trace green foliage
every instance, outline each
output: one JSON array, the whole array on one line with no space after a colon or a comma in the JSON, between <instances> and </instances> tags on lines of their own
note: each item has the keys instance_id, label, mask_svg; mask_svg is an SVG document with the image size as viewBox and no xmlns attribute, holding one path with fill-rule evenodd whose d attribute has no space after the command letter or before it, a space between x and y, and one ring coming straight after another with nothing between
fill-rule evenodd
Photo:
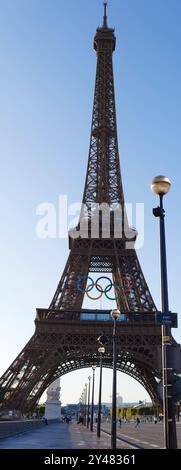
<instances>
[{"instance_id":1,"label":"green foliage","mask_svg":"<svg viewBox=\"0 0 181 470\"><path fill-rule=\"evenodd\" d=\"M38 404L36 408L39 415L42 416L44 415L45 411L45 404Z\"/></svg>"}]
</instances>

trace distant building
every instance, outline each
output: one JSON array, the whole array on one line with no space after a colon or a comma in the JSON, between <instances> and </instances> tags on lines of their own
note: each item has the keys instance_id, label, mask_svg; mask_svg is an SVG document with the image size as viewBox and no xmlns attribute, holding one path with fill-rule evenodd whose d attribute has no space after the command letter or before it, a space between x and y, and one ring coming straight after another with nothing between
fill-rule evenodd
<instances>
[{"instance_id":1,"label":"distant building","mask_svg":"<svg viewBox=\"0 0 181 470\"><path fill-rule=\"evenodd\" d=\"M123 397L119 395L119 393L117 394L117 398L116 403L117 401L117 407L121 407L123 403ZM109 409L113 408L112 407L112 401L110 402L104 402L101 404ZM112 399L112 397L110 394L110 398Z\"/></svg>"},{"instance_id":2,"label":"distant building","mask_svg":"<svg viewBox=\"0 0 181 470\"><path fill-rule=\"evenodd\" d=\"M154 411L152 402L148 402L144 401L143 402L139 401L140 402L127 403L123 403L121 407L117 408L117 416L121 417L123 419L128 419L128 420L133 418L133 419L139 416L139 417L150 416L154 414Z\"/></svg>"},{"instance_id":3,"label":"distant building","mask_svg":"<svg viewBox=\"0 0 181 470\"><path fill-rule=\"evenodd\" d=\"M152 402L141 401L137 402L128 402L124 403L122 400L122 397L118 397L121 399L117 400L117 417L120 417L124 419L130 419L136 417L136 416L147 415L153 414L153 407ZM103 412L104 416L107 416L112 414L112 403L107 402L109 403L104 402L102 405L103 406L105 411Z\"/></svg>"},{"instance_id":4,"label":"distant building","mask_svg":"<svg viewBox=\"0 0 181 470\"><path fill-rule=\"evenodd\" d=\"M77 418L80 411L80 404L67 404L61 408L64 415L68 415L74 417L72 418ZM108 416L110 415L110 409L107 405L106 403L102 403L102 415L107 417ZM96 419L98 412L98 404L94 404L94 413ZM89 410L91 414L91 402L90 404L90 408ZM82 410L84 410L84 406L83 405ZM88 405L86 408L87 409Z\"/></svg>"},{"instance_id":5,"label":"distant building","mask_svg":"<svg viewBox=\"0 0 181 470\"><path fill-rule=\"evenodd\" d=\"M76 417L79 410L79 404L66 404L63 408L64 415L68 415L74 417Z\"/></svg>"}]
</instances>

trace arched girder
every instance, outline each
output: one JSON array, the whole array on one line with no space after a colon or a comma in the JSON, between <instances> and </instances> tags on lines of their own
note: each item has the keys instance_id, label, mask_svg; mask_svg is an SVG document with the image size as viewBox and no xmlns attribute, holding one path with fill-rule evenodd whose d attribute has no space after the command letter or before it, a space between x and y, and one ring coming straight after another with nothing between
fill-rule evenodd
<instances>
[{"instance_id":1,"label":"arched girder","mask_svg":"<svg viewBox=\"0 0 181 470\"><path fill-rule=\"evenodd\" d=\"M36 387L30 394L25 403L25 408L29 410L33 408L40 398L43 393L46 389L55 379L63 376L71 372L87 368L90 368L93 364L99 367L100 361L100 357L95 353L93 357L89 355L87 356L85 355L81 358L69 358L69 360L61 363L57 363L57 367L50 371L41 384L36 392ZM160 403L160 401L157 390L157 383L155 377L150 373L150 369L145 367L143 363L134 364L127 361L127 363L123 362L118 357L117 366L117 370L126 374L134 379L142 385L155 403ZM112 369L112 360L111 355L106 354L103 361L103 368Z\"/></svg>"},{"instance_id":2,"label":"arched girder","mask_svg":"<svg viewBox=\"0 0 181 470\"><path fill-rule=\"evenodd\" d=\"M75 323L73 329L71 322L64 327L64 322L60 323L55 323L48 320L48 322L37 322L37 327L35 333L29 342L1 379L0 386L4 393L4 398L1 406L11 409L28 409L33 407L49 384L57 377L57 373L61 376L71 371L91 366L94 362L98 367L100 359L97 350L98 345L97 339L102 330L108 336L109 342L106 349L105 366L111 369L112 365L112 322L97 325L96 323L85 322ZM158 348L160 341L160 330L153 328L148 331L146 326L134 329L134 333L123 324L117 330L117 369L126 373L141 383L154 400L158 400L157 387L157 383L155 377L160 378L160 372L158 366Z\"/></svg>"}]
</instances>

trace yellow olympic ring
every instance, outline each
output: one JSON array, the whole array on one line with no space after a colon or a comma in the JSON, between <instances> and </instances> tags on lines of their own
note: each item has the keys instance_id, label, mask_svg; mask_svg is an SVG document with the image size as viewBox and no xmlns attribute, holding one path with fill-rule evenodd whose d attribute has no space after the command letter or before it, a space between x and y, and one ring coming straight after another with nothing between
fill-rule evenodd
<instances>
[{"instance_id":1,"label":"yellow olympic ring","mask_svg":"<svg viewBox=\"0 0 181 470\"><path fill-rule=\"evenodd\" d=\"M89 299L90 298L92 300L99 300L102 296L104 292L103 287L98 284L97 283L98 286L101 290L101 295L100 293L97 297L93 298L94 297L90 296L89 291L90 284L87 288L87 289L86 293Z\"/></svg>"}]
</instances>

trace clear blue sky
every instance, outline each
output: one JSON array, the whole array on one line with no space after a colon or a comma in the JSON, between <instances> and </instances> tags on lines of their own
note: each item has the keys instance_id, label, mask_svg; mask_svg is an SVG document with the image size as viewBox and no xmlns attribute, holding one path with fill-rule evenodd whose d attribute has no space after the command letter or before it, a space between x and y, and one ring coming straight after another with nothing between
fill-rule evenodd
<instances>
[{"instance_id":1,"label":"clear blue sky","mask_svg":"<svg viewBox=\"0 0 181 470\"><path fill-rule=\"evenodd\" d=\"M42 202L51 202L57 206L59 194L67 194L69 203L81 200L86 169L90 131L96 64L96 56L92 47L95 30L102 21L102 0L0 0L0 153L1 163L0 206L1 216L0 245L0 288L1 335L0 348L1 363L0 372L4 371L24 346L34 332L35 307L47 307L54 293L68 254L68 240L39 240L35 233L37 205ZM180 217L181 123L181 27L181 0L109 0L109 24L116 28L117 44L114 61L120 155L125 195L128 202L145 202L145 244L138 254L156 304L160 307L158 230L158 221L152 217L152 207L158 203L149 189L151 177L161 173L168 175L172 182L172 189L165 200L167 215L167 242L170 306L172 310L180 313L180 283L181 269L180 238L181 224ZM124 375L119 374L119 391L126 401L147 398L146 393L140 386ZM71 390L72 378L71 374L62 379L63 401L76 401L80 395L89 371L78 372L74 394ZM103 399L107 400L111 392L111 371L106 371L107 390L104 386ZM181 327L173 332L177 340L181 341Z\"/></svg>"}]
</instances>

